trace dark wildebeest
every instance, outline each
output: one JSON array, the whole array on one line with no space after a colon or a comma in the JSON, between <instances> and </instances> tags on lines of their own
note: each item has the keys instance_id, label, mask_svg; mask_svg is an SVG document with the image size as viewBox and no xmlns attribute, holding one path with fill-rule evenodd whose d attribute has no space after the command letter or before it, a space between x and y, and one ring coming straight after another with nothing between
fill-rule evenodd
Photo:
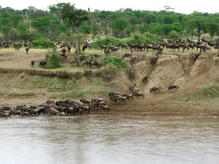
<instances>
[{"instance_id":1,"label":"dark wildebeest","mask_svg":"<svg viewBox=\"0 0 219 164\"><path fill-rule=\"evenodd\" d=\"M29 47L26 47L25 50L26 50L26 54L28 54L29 50Z\"/></svg>"},{"instance_id":2,"label":"dark wildebeest","mask_svg":"<svg viewBox=\"0 0 219 164\"><path fill-rule=\"evenodd\" d=\"M168 91L172 90L176 90L180 88L179 86L175 85L171 85L171 87L170 85L168 89L170 90Z\"/></svg>"},{"instance_id":3,"label":"dark wildebeest","mask_svg":"<svg viewBox=\"0 0 219 164\"><path fill-rule=\"evenodd\" d=\"M39 63L40 68L41 67L45 67L47 63L45 60L41 60Z\"/></svg>"},{"instance_id":4,"label":"dark wildebeest","mask_svg":"<svg viewBox=\"0 0 219 164\"><path fill-rule=\"evenodd\" d=\"M149 77L145 76L144 77L142 80L143 83L146 84L148 83L148 78Z\"/></svg>"},{"instance_id":5,"label":"dark wildebeest","mask_svg":"<svg viewBox=\"0 0 219 164\"><path fill-rule=\"evenodd\" d=\"M150 93L159 93L161 89L161 87L153 87L150 89Z\"/></svg>"},{"instance_id":6,"label":"dark wildebeest","mask_svg":"<svg viewBox=\"0 0 219 164\"><path fill-rule=\"evenodd\" d=\"M129 53L125 53L123 56L123 58L127 58L132 56L133 55Z\"/></svg>"},{"instance_id":7,"label":"dark wildebeest","mask_svg":"<svg viewBox=\"0 0 219 164\"><path fill-rule=\"evenodd\" d=\"M135 78L135 74L134 70L130 69L128 73L129 77L130 80L134 80Z\"/></svg>"},{"instance_id":8,"label":"dark wildebeest","mask_svg":"<svg viewBox=\"0 0 219 164\"><path fill-rule=\"evenodd\" d=\"M22 46L22 44L21 43L17 43L17 45L15 42L14 46L15 50L19 50Z\"/></svg>"},{"instance_id":9,"label":"dark wildebeest","mask_svg":"<svg viewBox=\"0 0 219 164\"><path fill-rule=\"evenodd\" d=\"M33 67L35 63L35 61L33 59L31 62L31 66Z\"/></svg>"},{"instance_id":10,"label":"dark wildebeest","mask_svg":"<svg viewBox=\"0 0 219 164\"><path fill-rule=\"evenodd\" d=\"M62 51L61 56L66 59L67 58L66 53L66 49L64 47L61 51L61 53Z\"/></svg>"},{"instance_id":11,"label":"dark wildebeest","mask_svg":"<svg viewBox=\"0 0 219 164\"><path fill-rule=\"evenodd\" d=\"M153 65L155 65L157 63L158 57L152 57L150 60L150 64Z\"/></svg>"},{"instance_id":12,"label":"dark wildebeest","mask_svg":"<svg viewBox=\"0 0 219 164\"><path fill-rule=\"evenodd\" d=\"M82 46L82 51L85 51L88 47L88 45L86 44Z\"/></svg>"}]
</instances>

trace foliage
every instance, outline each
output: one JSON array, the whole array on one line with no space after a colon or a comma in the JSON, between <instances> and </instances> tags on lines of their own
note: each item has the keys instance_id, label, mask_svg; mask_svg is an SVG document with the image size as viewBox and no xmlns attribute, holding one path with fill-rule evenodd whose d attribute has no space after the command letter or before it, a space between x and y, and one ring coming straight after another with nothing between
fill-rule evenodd
<instances>
[{"instance_id":1,"label":"foliage","mask_svg":"<svg viewBox=\"0 0 219 164\"><path fill-rule=\"evenodd\" d=\"M127 42L138 43L155 43L159 41L160 41L162 40L158 37L154 35L147 33L143 34L136 34L127 40Z\"/></svg>"},{"instance_id":2,"label":"foliage","mask_svg":"<svg viewBox=\"0 0 219 164\"><path fill-rule=\"evenodd\" d=\"M123 9L115 11L101 11L97 10L88 12L84 10L78 9L68 3L59 3L50 6L48 11L41 10L34 7L29 7L22 10L15 10L8 7L4 8L0 8L0 32L3 36L4 41L10 38L15 40L32 39L38 38L39 35L48 39L57 41L58 40L57 36L64 33L68 33L69 31L74 32L75 40L77 40L77 34L82 33L90 36L103 38L103 35L112 36L120 38L126 38L131 36L129 35L149 33L160 37L178 39L180 33L180 37L191 37L205 34L209 34L214 37L219 35L219 13L214 14L195 12L191 14L184 14L166 11L146 11L127 9ZM11 31L13 31L13 35L9 35Z\"/></svg>"},{"instance_id":3,"label":"foliage","mask_svg":"<svg viewBox=\"0 0 219 164\"><path fill-rule=\"evenodd\" d=\"M80 53L80 48L79 35L78 37L79 33L79 29L83 22L88 20L89 16L88 18L88 12L84 10L75 8L75 6L74 5L70 5L70 3L67 3L63 8L61 14L63 19L65 20L74 27L75 37L75 42L76 54L79 55Z\"/></svg>"},{"instance_id":4,"label":"foliage","mask_svg":"<svg viewBox=\"0 0 219 164\"><path fill-rule=\"evenodd\" d=\"M118 45L120 43L125 42L121 40L113 37L107 37L103 39L100 39L96 41L92 44L92 47L98 49L100 48L100 45L113 46Z\"/></svg>"},{"instance_id":5,"label":"foliage","mask_svg":"<svg viewBox=\"0 0 219 164\"><path fill-rule=\"evenodd\" d=\"M76 27L79 27L82 23L84 21L88 20L88 15L87 11L80 9L75 8L74 5L70 5L69 3L65 5L62 10L62 18L65 19L71 24Z\"/></svg>"},{"instance_id":6,"label":"foliage","mask_svg":"<svg viewBox=\"0 0 219 164\"><path fill-rule=\"evenodd\" d=\"M53 46L53 43L49 40L43 37L41 37L35 40L31 43L31 47L38 48L49 48Z\"/></svg>"},{"instance_id":7,"label":"foliage","mask_svg":"<svg viewBox=\"0 0 219 164\"><path fill-rule=\"evenodd\" d=\"M52 69L53 69L57 68L61 66L62 58L57 52L55 48L50 52L48 52L46 56L47 68Z\"/></svg>"},{"instance_id":8,"label":"foliage","mask_svg":"<svg viewBox=\"0 0 219 164\"><path fill-rule=\"evenodd\" d=\"M169 34L169 38L173 40L177 40L181 38L181 36L179 32L175 31L171 31Z\"/></svg>"},{"instance_id":9,"label":"foliage","mask_svg":"<svg viewBox=\"0 0 219 164\"><path fill-rule=\"evenodd\" d=\"M106 65L110 64L113 65L118 69L123 69L128 67L127 63L124 59L120 57L111 56L107 56L105 57L101 60L101 64Z\"/></svg>"},{"instance_id":10,"label":"foliage","mask_svg":"<svg viewBox=\"0 0 219 164\"><path fill-rule=\"evenodd\" d=\"M106 65L100 69L101 76L105 79L113 79L111 78L115 77L116 73L117 73L118 69L115 65L111 64L108 64Z\"/></svg>"},{"instance_id":11,"label":"foliage","mask_svg":"<svg viewBox=\"0 0 219 164\"><path fill-rule=\"evenodd\" d=\"M126 36L126 30L128 30L128 28L129 24L127 20L123 18L117 18L117 20L116 18L112 24L112 28L114 36L118 37L122 37L121 38Z\"/></svg>"}]
</instances>

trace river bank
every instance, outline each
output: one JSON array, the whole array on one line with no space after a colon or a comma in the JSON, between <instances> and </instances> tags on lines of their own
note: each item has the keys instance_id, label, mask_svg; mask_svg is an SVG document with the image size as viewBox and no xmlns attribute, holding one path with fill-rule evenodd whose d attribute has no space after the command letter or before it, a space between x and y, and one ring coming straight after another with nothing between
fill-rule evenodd
<instances>
[{"instance_id":1,"label":"river bank","mask_svg":"<svg viewBox=\"0 0 219 164\"><path fill-rule=\"evenodd\" d=\"M196 61L191 63L190 58L190 54L186 53L180 56L180 54L174 54L161 56L155 65L150 65L151 54L144 54L140 53L135 55L136 60L131 65L129 59L126 60L134 74L133 79L130 79L129 75L123 71L117 72L117 75L111 79L105 79L100 76L86 76L85 70L83 66L77 67L74 66L70 67L66 66L53 70L31 67L30 63L31 59L40 60L44 58L46 51L37 50L28 56L22 54L16 56L14 52L1 56L0 68L0 107L9 107L16 108L16 106L39 106L47 100L60 101L69 100L73 101L83 99L103 98L107 101L110 111L98 110L91 110L89 114L121 114L136 115L165 116L219 116L219 77L217 57L209 53L203 53ZM130 93L129 87L135 85L143 94L144 98L134 98L134 100L122 102L116 104L111 102L107 95L111 92ZM167 87L174 84L180 86L180 90L169 91ZM157 86L162 88L159 93L150 93L150 88ZM61 78L63 72L71 76L67 78ZM142 81L145 77L146 74L148 78L147 84ZM77 72L80 72L80 77L76 77ZM31 73L32 69L34 73Z\"/></svg>"}]
</instances>

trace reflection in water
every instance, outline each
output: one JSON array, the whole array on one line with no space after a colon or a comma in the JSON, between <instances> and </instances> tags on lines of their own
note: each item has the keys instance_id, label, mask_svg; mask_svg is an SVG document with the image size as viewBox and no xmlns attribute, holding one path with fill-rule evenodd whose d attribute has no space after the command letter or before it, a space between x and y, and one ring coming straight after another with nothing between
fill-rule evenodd
<instances>
[{"instance_id":1,"label":"reflection in water","mask_svg":"<svg viewBox=\"0 0 219 164\"><path fill-rule=\"evenodd\" d=\"M0 163L7 164L11 163L22 164L32 164L36 163L45 164L75 164L114 164L118 163L135 164L143 164L147 163L156 164L219 164L219 118L213 117L201 118L203 117L154 117L122 116L115 116L91 115L89 116L81 116L66 118L44 118L4 119L0 120L0 143L1 147L0 152Z\"/></svg>"}]
</instances>

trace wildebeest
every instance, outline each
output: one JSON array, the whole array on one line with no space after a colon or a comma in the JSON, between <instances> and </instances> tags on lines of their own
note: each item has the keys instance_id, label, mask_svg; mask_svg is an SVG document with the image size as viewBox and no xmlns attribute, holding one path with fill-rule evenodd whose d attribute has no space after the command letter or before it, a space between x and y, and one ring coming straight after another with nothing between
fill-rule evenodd
<instances>
[{"instance_id":1,"label":"wildebeest","mask_svg":"<svg viewBox=\"0 0 219 164\"><path fill-rule=\"evenodd\" d=\"M47 63L45 60L41 60L39 63L40 68L41 67L45 67Z\"/></svg>"},{"instance_id":2,"label":"wildebeest","mask_svg":"<svg viewBox=\"0 0 219 164\"><path fill-rule=\"evenodd\" d=\"M157 63L158 57L152 57L150 60L150 64L153 65L155 65Z\"/></svg>"},{"instance_id":3,"label":"wildebeest","mask_svg":"<svg viewBox=\"0 0 219 164\"><path fill-rule=\"evenodd\" d=\"M15 50L19 50L22 46L22 44L21 43L17 43L17 45L15 42L14 46Z\"/></svg>"},{"instance_id":4,"label":"wildebeest","mask_svg":"<svg viewBox=\"0 0 219 164\"><path fill-rule=\"evenodd\" d=\"M26 50L26 54L30 53L29 52L29 47L26 47L25 50Z\"/></svg>"},{"instance_id":5,"label":"wildebeest","mask_svg":"<svg viewBox=\"0 0 219 164\"><path fill-rule=\"evenodd\" d=\"M64 47L61 51L61 53L62 51L61 56L66 59L67 58L66 53L66 49Z\"/></svg>"},{"instance_id":6,"label":"wildebeest","mask_svg":"<svg viewBox=\"0 0 219 164\"><path fill-rule=\"evenodd\" d=\"M123 56L123 58L130 57L133 55L130 53L125 53Z\"/></svg>"},{"instance_id":7,"label":"wildebeest","mask_svg":"<svg viewBox=\"0 0 219 164\"><path fill-rule=\"evenodd\" d=\"M144 77L142 80L143 83L146 84L148 83L148 78L149 77L145 76Z\"/></svg>"},{"instance_id":8,"label":"wildebeest","mask_svg":"<svg viewBox=\"0 0 219 164\"><path fill-rule=\"evenodd\" d=\"M159 93L162 88L160 87L153 87L150 89L150 93Z\"/></svg>"},{"instance_id":9,"label":"wildebeest","mask_svg":"<svg viewBox=\"0 0 219 164\"><path fill-rule=\"evenodd\" d=\"M172 90L176 90L180 88L180 87L176 85L172 85L171 86L170 85L168 89L169 91Z\"/></svg>"},{"instance_id":10,"label":"wildebeest","mask_svg":"<svg viewBox=\"0 0 219 164\"><path fill-rule=\"evenodd\" d=\"M33 59L31 62L31 66L34 66L35 62Z\"/></svg>"},{"instance_id":11,"label":"wildebeest","mask_svg":"<svg viewBox=\"0 0 219 164\"><path fill-rule=\"evenodd\" d=\"M130 69L128 73L129 78L130 80L134 80L135 79L135 75L134 70Z\"/></svg>"}]
</instances>

